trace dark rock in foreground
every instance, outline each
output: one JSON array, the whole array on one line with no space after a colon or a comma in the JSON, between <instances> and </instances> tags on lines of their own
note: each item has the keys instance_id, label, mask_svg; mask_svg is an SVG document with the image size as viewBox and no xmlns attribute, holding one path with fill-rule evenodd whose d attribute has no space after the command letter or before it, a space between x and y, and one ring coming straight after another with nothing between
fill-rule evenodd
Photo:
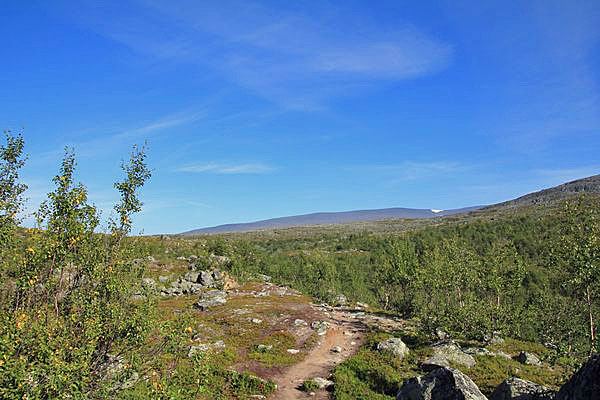
<instances>
[{"instance_id":1,"label":"dark rock in foreground","mask_svg":"<svg viewBox=\"0 0 600 400\"><path fill-rule=\"evenodd\" d=\"M488 400L471 379L456 369L450 368L438 368L426 375L409 379L403 383L396 397L397 400Z\"/></svg>"},{"instance_id":2,"label":"dark rock in foreground","mask_svg":"<svg viewBox=\"0 0 600 400\"><path fill-rule=\"evenodd\" d=\"M600 354L592 356L560 389L555 400L596 400L600 399Z\"/></svg>"},{"instance_id":3,"label":"dark rock in foreground","mask_svg":"<svg viewBox=\"0 0 600 400\"><path fill-rule=\"evenodd\" d=\"M509 378L500 384L494 391L491 396L490 400L551 400L555 398L556 392L554 392L544 386L528 381L517 378Z\"/></svg>"}]
</instances>

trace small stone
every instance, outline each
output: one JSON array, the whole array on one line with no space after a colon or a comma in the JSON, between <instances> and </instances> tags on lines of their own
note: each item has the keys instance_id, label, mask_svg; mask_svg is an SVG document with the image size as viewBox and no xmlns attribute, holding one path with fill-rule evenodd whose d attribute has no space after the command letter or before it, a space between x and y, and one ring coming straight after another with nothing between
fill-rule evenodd
<instances>
[{"instance_id":1,"label":"small stone","mask_svg":"<svg viewBox=\"0 0 600 400\"><path fill-rule=\"evenodd\" d=\"M448 340L450 337L448 333L444 331L441 328L437 328L435 332L436 337L440 340L445 341L443 340Z\"/></svg>"},{"instance_id":2,"label":"small stone","mask_svg":"<svg viewBox=\"0 0 600 400\"><path fill-rule=\"evenodd\" d=\"M143 278L142 281L142 286L145 288L150 289L154 289L156 285L156 283L154 279L150 278Z\"/></svg>"},{"instance_id":3,"label":"small stone","mask_svg":"<svg viewBox=\"0 0 600 400\"><path fill-rule=\"evenodd\" d=\"M258 346L257 344L257 349L262 352L265 352L272 349L273 347L273 345L269 345L259 344Z\"/></svg>"},{"instance_id":4,"label":"small stone","mask_svg":"<svg viewBox=\"0 0 600 400\"><path fill-rule=\"evenodd\" d=\"M340 294L336 296L334 300L334 304L337 306L343 306L347 305L348 301L347 297L345 295L341 294Z\"/></svg>"},{"instance_id":5,"label":"small stone","mask_svg":"<svg viewBox=\"0 0 600 400\"><path fill-rule=\"evenodd\" d=\"M316 330L318 335L322 336L326 334L329 327L329 323L325 321L313 321L311 324L311 329Z\"/></svg>"},{"instance_id":6,"label":"small stone","mask_svg":"<svg viewBox=\"0 0 600 400\"><path fill-rule=\"evenodd\" d=\"M340 353L342 352L342 348L339 346L333 346L335 347L331 348L331 352L336 353Z\"/></svg>"},{"instance_id":7,"label":"small stone","mask_svg":"<svg viewBox=\"0 0 600 400\"><path fill-rule=\"evenodd\" d=\"M308 326L308 324L305 320L301 319L295 319L293 324L296 326Z\"/></svg>"},{"instance_id":8,"label":"small stone","mask_svg":"<svg viewBox=\"0 0 600 400\"><path fill-rule=\"evenodd\" d=\"M261 319L256 318L252 318L251 321L252 323L259 324L263 322Z\"/></svg>"},{"instance_id":9,"label":"small stone","mask_svg":"<svg viewBox=\"0 0 600 400\"><path fill-rule=\"evenodd\" d=\"M291 354L297 354L301 351L297 349L287 349L287 352Z\"/></svg>"},{"instance_id":10,"label":"small stone","mask_svg":"<svg viewBox=\"0 0 600 400\"><path fill-rule=\"evenodd\" d=\"M334 382L331 381L321 377L314 377L316 378L312 378L312 380L319 388L320 389L325 389L334 385Z\"/></svg>"}]
</instances>

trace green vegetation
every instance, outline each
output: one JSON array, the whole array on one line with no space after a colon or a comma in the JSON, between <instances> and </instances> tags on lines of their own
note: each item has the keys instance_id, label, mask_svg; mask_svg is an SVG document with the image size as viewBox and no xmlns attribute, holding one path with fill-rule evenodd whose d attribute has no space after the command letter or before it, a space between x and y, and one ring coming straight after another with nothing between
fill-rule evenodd
<instances>
[{"instance_id":1,"label":"green vegetation","mask_svg":"<svg viewBox=\"0 0 600 400\"><path fill-rule=\"evenodd\" d=\"M288 321L296 319L286 302L307 304L311 298L237 297L202 316L191 308L196 296L161 299L141 284L143 278L172 274L175 278L187 271L188 265L177 257L194 255L210 261L210 255L226 256L232 261L222 266L251 292L257 274L270 275L275 283L289 286L320 300L331 302L341 293L353 301L365 302L382 312L416 320L419 328L413 337L399 332L412 351L401 361L375 351L375 343L389 334L371 333L359 352L338 366L333 373L335 399L392 399L403 380L422 373L418 367L437 328L463 341L480 341L496 332L509 339L496 349L508 352L533 351L554 368L548 369L523 365L500 357L477 356L478 365L467 372L486 393L509 374L556 387L579 361L598 348L597 323L600 312L600 205L596 196L581 196L562 203L503 211L487 210L468 217L452 217L430 221L381 222L374 231L353 228L281 230L263 233L172 238L129 236L132 216L143 207L137 193L150 177L144 149L134 148L129 161L123 164L124 179L114 185L122 198L115 208L117 219L109 222L109 232L98 233L100 221L96 208L88 201L86 187L75 182L75 155L68 149L54 183L56 187L36 213L37 227L32 229L21 228L18 217L26 187L19 180L19 170L25 163L23 137L7 133L5 145L0 147L0 395L1 399L94 398L232 399L272 393L273 384L238 370L280 368L297 363L314 342L314 336L300 343L285 331L267 330L247 318L269 319L289 312ZM187 356L197 334L212 342L223 339L225 351ZM289 348L303 349L300 354L289 354ZM151 254L157 261L148 266L146 260ZM244 318L234 314L243 308Z\"/></svg>"},{"instance_id":2,"label":"green vegetation","mask_svg":"<svg viewBox=\"0 0 600 400\"><path fill-rule=\"evenodd\" d=\"M300 389L303 391L308 393L313 392L319 389L319 385L314 380L310 379L306 380L301 384Z\"/></svg>"},{"instance_id":3,"label":"green vegetation","mask_svg":"<svg viewBox=\"0 0 600 400\"><path fill-rule=\"evenodd\" d=\"M399 361L393 354L378 352L376 348L377 343L390 337L390 334L372 332L366 337L365 342L357 354L351 357L336 367L333 372L334 388L334 399L338 400L361 399L394 399L402 382L406 379L419 375L418 360L428 355L428 350L418 338L402 338L411 344L411 351L408 356Z\"/></svg>"}]
</instances>

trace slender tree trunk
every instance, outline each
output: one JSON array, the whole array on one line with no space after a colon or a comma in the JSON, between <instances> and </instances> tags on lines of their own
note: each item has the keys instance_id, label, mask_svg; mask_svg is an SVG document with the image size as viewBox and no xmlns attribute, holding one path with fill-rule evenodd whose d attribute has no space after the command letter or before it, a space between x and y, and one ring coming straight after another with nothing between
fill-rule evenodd
<instances>
[{"instance_id":1,"label":"slender tree trunk","mask_svg":"<svg viewBox=\"0 0 600 400\"><path fill-rule=\"evenodd\" d=\"M593 317L593 311L591 295L589 286L587 286L586 289L586 297L588 309L589 318L590 340L590 353L593 352L593 348L595 341L596 337L595 336L595 329Z\"/></svg>"}]
</instances>

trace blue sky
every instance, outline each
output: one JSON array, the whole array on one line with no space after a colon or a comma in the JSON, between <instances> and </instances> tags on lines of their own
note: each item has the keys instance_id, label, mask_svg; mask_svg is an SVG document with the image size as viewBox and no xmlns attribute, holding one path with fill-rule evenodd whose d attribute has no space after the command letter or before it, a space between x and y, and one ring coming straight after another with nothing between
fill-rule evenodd
<instances>
[{"instance_id":1,"label":"blue sky","mask_svg":"<svg viewBox=\"0 0 600 400\"><path fill-rule=\"evenodd\" d=\"M77 178L88 187L91 199L107 218L117 196L111 184L120 177L119 165L134 143L148 142L153 178L143 190L144 210L135 220L136 233L173 233L206 226L313 212L395 207L446 209L498 202L529 192L600 172L600 5L599 1L446 1L424 2L384 1L320 1L274 2L121 0L117 1L51 1L5 2L0 19L0 44L4 61L0 67L0 120L3 128L24 132L29 160L22 177L29 186L28 209L32 211L52 188L50 179L57 172L65 145L74 146L78 161Z\"/></svg>"}]
</instances>

